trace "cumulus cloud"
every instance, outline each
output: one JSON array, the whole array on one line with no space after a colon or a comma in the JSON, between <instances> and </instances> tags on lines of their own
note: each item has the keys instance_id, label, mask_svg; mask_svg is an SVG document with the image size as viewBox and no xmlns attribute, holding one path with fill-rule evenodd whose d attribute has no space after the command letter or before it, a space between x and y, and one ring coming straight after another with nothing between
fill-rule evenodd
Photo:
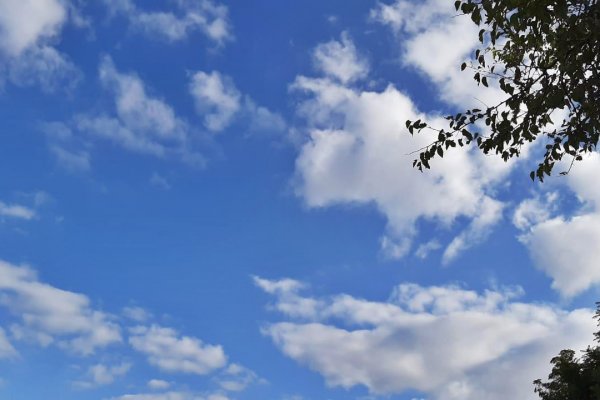
<instances>
[{"instance_id":1,"label":"cumulus cloud","mask_svg":"<svg viewBox=\"0 0 600 400\"><path fill-rule=\"evenodd\" d=\"M556 194L547 194L541 200L539 196L521 202L515 213L513 223L524 232L519 238L527 247L537 267L553 279L552 287L567 297L572 297L600 283L600 273L596 261L600 256L600 189L594 184L600 164L600 155L594 152L589 158L583 161L573 169L567 178L567 185L578 197L582 205L574 215L557 215Z\"/></svg>"},{"instance_id":2,"label":"cumulus cloud","mask_svg":"<svg viewBox=\"0 0 600 400\"><path fill-rule=\"evenodd\" d=\"M130 329L129 342L133 348L147 356L149 363L167 372L177 372L202 375L207 374L226 365L226 356L221 346L210 345L202 343L199 339L187 336L181 336L174 329L153 325L149 327L139 326Z\"/></svg>"},{"instance_id":3,"label":"cumulus cloud","mask_svg":"<svg viewBox=\"0 0 600 400\"><path fill-rule=\"evenodd\" d=\"M329 42L318 45L313 52L313 61L317 69L326 75L338 80L345 84L353 82L366 77L369 71L369 66L367 61L358 54L356 47L347 32L342 33L340 41L333 40Z\"/></svg>"},{"instance_id":4,"label":"cumulus cloud","mask_svg":"<svg viewBox=\"0 0 600 400\"><path fill-rule=\"evenodd\" d=\"M34 271L26 266L18 266L0 260L0 305L4 307L17 319L11 327L12 336L17 339L33 340L42 345L55 344L62 348L74 353L82 355L90 355L98 349L121 341L120 328L112 320L110 315L92 308L89 300L85 295L59 289L40 281Z\"/></svg>"},{"instance_id":5,"label":"cumulus cloud","mask_svg":"<svg viewBox=\"0 0 600 400\"><path fill-rule=\"evenodd\" d=\"M478 27L467 17L457 17L452 3L444 0L427 0L417 3L405 0L397 0L389 4L380 4L371 11L371 19L391 28L397 37L400 48L402 64L416 69L437 85L440 98L450 104L461 107L481 106L480 101L493 106L505 98L505 94L492 83L490 88L478 88L473 82L472 75L468 72L461 72L459 67L462 62L470 58L472 52L478 45Z\"/></svg>"},{"instance_id":6,"label":"cumulus cloud","mask_svg":"<svg viewBox=\"0 0 600 400\"><path fill-rule=\"evenodd\" d=\"M58 34L67 17L66 9L62 1L56 0L24 1L20 0L5 0L0 5L0 26L1 30L0 43L0 47L6 52L11 55L19 55L27 49L35 45L41 40L51 38Z\"/></svg>"},{"instance_id":7,"label":"cumulus cloud","mask_svg":"<svg viewBox=\"0 0 600 400\"><path fill-rule=\"evenodd\" d=\"M197 112L203 117L205 127L210 131L219 132L230 126L236 118L243 119L248 130L254 132L282 132L286 127L284 119L278 114L273 112L262 106L257 105L249 96L243 96L230 77L215 71L208 73L199 70L191 76L189 90L195 102Z\"/></svg>"},{"instance_id":8,"label":"cumulus cloud","mask_svg":"<svg viewBox=\"0 0 600 400\"><path fill-rule=\"evenodd\" d=\"M191 33L199 31L216 44L221 45L233 39L233 32L229 19L227 6L208 0L193 1L189 0L179 0L175 2L177 10L148 12L137 7L133 0L104 0L112 15L123 14L128 18L132 29L137 32L153 37L161 38L172 42L186 39Z\"/></svg>"},{"instance_id":9,"label":"cumulus cloud","mask_svg":"<svg viewBox=\"0 0 600 400\"><path fill-rule=\"evenodd\" d=\"M200 393L177 389L177 383L153 378L146 384L154 393L128 394L117 398L122 399L227 400L227 392L241 392L250 385L263 381L252 370L237 363L227 364L227 357L221 345L206 344L196 337L180 335L175 329L152 324L153 315L139 307L127 307L122 310L122 315L132 321L149 324L126 327L124 319L93 308L88 297L82 294L60 289L41 281L34 270L27 266L14 265L0 260L0 307L6 310L4 322L7 329L0 327L0 360L22 357L12 343L31 344L42 347L55 346L71 355L106 358L108 346L125 342L151 365L165 372L204 375L216 372L212 378L219 390ZM95 360L82 370L80 379L72 381L73 387L79 389L92 389L123 380L134 365L129 361L111 362ZM111 347L114 356L118 357L123 347Z\"/></svg>"},{"instance_id":10,"label":"cumulus cloud","mask_svg":"<svg viewBox=\"0 0 600 400\"><path fill-rule=\"evenodd\" d=\"M276 281L260 278L261 277L253 277L255 285L259 287L264 291L272 295L276 295L278 300L272 307L283 313L292 315L295 317L314 317L321 305L316 300L308 298L304 298L298 295L301 289L305 288L304 284L298 281L290 279L284 279Z\"/></svg>"},{"instance_id":11,"label":"cumulus cloud","mask_svg":"<svg viewBox=\"0 0 600 400\"><path fill-rule=\"evenodd\" d=\"M47 92L51 92L61 88L69 89L74 87L81 78L81 72L68 58L53 47L50 43L59 39L62 28L69 18L69 10L64 2L57 0L23 1L18 0L7 0L0 3L0 55L3 55L0 70L5 70L1 73L14 84L21 86L32 86L37 85Z\"/></svg>"},{"instance_id":12,"label":"cumulus cloud","mask_svg":"<svg viewBox=\"0 0 600 400\"><path fill-rule=\"evenodd\" d=\"M583 348L591 342L594 325L592 310L583 309L566 311L550 305L516 302L520 289L490 290L480 293L451 285L427 287L412 284L400 284L393 290L388 302L374 302L344 294L317 299L291 291L272 292L276 302L290 303L285 296L294 296L320 304L311 318L304 314L301 319L293 309L283 310L285 320L264 326L263 331L285 355L321 374L329 385L348 388L360 385L367 387L374 394L392 394L415 390L426 393L434 399L535 399L531 383L533 379L547 376L551 357L564 347Z\"/></svg>"},{"instance_id":13,"label":"cumulus cloud","mask_svg":"<svg viewBox=\"0 0 600 400\"><path fill-rule=\"evenodd\" d=\"M192 76L190 84L190 91L195 101L197 110L204 115L204 123L207 129L214 131L220 131L229 125L233 117L241 109L241 95L229 77L224 77L218 72L214 71L210 73L199 71Z\"/></svg>"},{"instance_id":14,"label":"cumulus cloud","mask_svg":"<svg viewBox=\"0 0 600 400\"><path fill-rule=\"evenodd\" d=\"M86 389L112 384L117 379L126 375L131 368L132 364L130 363L123 363L116 365L111 365L97 364L89 367L87 373L88 379L86 380L78 381L74 383L75 386L81 388Z\"/></svg>"},{"instance_id":15,"label":"cumulus cloud","mask_svg":"<svg viewBox=\"0 0 600 400\"><path fill-rule=\"evenodd\" d=\"M391 85L382 91L362 91L348 87L326 78L311 78L299 76L290 89L304 96L296 111L306 120L308 134L296 161L296 193L311 207L316 208L347 204L374 205L387 219L387 230L380 240L384 253L393 258L400 258L407 254L417 233L416 222L420 220L433 221L447 229L461 216L471 223L446 252L446 261L454 259L459 252L480 241L500 219L502 205L487 192L508 170L498 167L490 160L470 151L453 151L435 163L435 168L422 174L411 167L412 152L436 140L426 134L411 137L406 131L405 120L424 120L440 125L444 123L439 117L424 114L418 111L409 97Z\"/></svg>"}]
</instances>

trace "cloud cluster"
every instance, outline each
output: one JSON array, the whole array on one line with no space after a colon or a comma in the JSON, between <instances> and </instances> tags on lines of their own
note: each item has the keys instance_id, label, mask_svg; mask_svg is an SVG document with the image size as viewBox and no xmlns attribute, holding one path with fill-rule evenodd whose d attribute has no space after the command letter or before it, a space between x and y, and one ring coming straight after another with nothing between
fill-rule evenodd
<instances>
[{"instance_id":1,"label":"cloud cluster","mask_svg":"<svg viewBox=\"0 0 600 400\"><path fill-rule=\"evenodd\" d=\"M549 359L564 347L583 348L591 341L594 324L591 310L564 311L550 305L522 303L515 300L521 291L517 289L490 290L480 293L451 285L427 287L414 284L400 284L393 290L388 302L374 302L344 294L317 299L302 294L300 283L291 285L289 280L276 291L268 291L279 282L257 278L257 284L274 296L276 307L287 320L266 325L263 330L287 356L321 374L329 385L348 388L359 385L366 386L373 394L389 394L415 390L428 394L431 398L447 400L534 398L531 381L547 375Z\"/></svg>"},{"instance_id":2,"label":"cloud cluster","mask_svg":"<svg viewBox=\"0 0 600 400\"><path fill-rule=\"evenodd\" d=\"M405 0L397 0L389 4L380 3L371 12L371 19L392 29L399 44L401 62L404 66L415 68L436 85L440 98L448 103L462 108L476 106L481 107L481 102L494 106L506 97L493 83L490 88L478 87L473 83L472 75L468 72L461 72L459 66L470 57L475 48L479 45L478 38L478 27L467 17L457 16L452 2L441 0L427 0L417 3Z\"/></svg>"},{"instance_id":3,"label":"cloud cluster","mask_svg":"<svg viewBox=\"0 0 600 400\"><path fill-rule=\"evenodd\" d=\"M160 98L149 93L147 86L138 76L132 73L124 73L117 70L112 59L107 56L102 59L99 69L99 79L105 90L111 95L114 109L114 113L96 113L78 114L68 123L56 122L46 123L43 128L48 137L50 150L62 166L71 171L88 171L91 166L90 148L94 139L106 140L129 151L162 158L176 157L191 165L203 166L205 162L204 156L194 149L197 135L186 121L179 117L170 105Z\"/></svg>"},{"instance_id":4,"label":"cloud cluster","mask_svg":"<svg viewBox=\"0 0 600 400\"><path fill-rule=\"evenodd\" d=\"M135 75L122 73L117 70L111 58L106 57L102 60L99 70L100 81L109 93L113 95L115 112L115 116L102 115L93 117L82 115L77 118L77 128L89 134L110 140L129 150L161 157L166 156L171 150L181 150L188 138L189 129L186 123L177 117L173 109L164 101L148 94L146 87L142 80Z\"/></svg>"},{"instance_id":5,"label":"cloud cluster","mask_svg":"<svg viewBox=\"0 0 600 400\"><path fill-rule=\"evenodd\" d=\"M195 399L210 400L227 399L226 393L243 391L250 385L262 382L255 372L239 364L227 362L227 357L221 345L204 344L198 337L182 335L173 328L161 326L153 322L154 318L149 312L139 307L125 307L122 317L93 308L89 298L82 294L60 289L41 281L34 270L27 266L14 265L0 260L0 307L5 309L11 317L4 320L5 326L0 328L0 359L21 358L17 345L33 344L44 348L53 345L71 355L80 357L81 362L90 361L82 378L72 381L73 387L80 389L91 389L110 384L123 379L136 365L130 360L109 363L101 360L111 354L110 359L134 358L128 348L147 359L148 363L163 373L205 375L213 373L217 391L202 395L177 390L177 382L154 379L148 382L148 387L158 392L149 394L127 395L119 398L150 399ZM127 320L137 322L136 326L128 326ZM172 386L174 390L161 393Z\"/></svg>"},{"instance_id":6,"label":"cloud cluster","mask_svg":"<svg viewBox=\"0 0 600 400\"><path fill-rule=\"evenodd\" d=\"M208 0L195 1L191 0L176 0L177 8L177 12L145 11L136 6L133 0L104 0L112 15L121 14L127 17L133 30L152 37L158 37L172 42L185 39L193 32L199 31L216 44L221 45L233 39L233 33L229 19L227 6Z\"/></svg>"},{"instance_id":7,"label":"cloud cluster","mask_svg":"<svg viewBox=\"0 0 600 400\"><path fill-rule=\"evenodd\" d=\"M491 229L502 217L503 205L487 193L508 170L470 151L451 152L436 162L434 169L422 175L411 167L412 153L434 141L434 137L426 134L410 137L406 131L405 121L421 119L439 125L445 123L440 117L419 112L409 97L391 85L381 91L370 91L343 84L344 79L327 77L315 78L299 76L291 86L291 90L302 97L296 112L306 120L307 137L296 161L296 193L303 198L308 206L317 208L343 204L374 205L387 219L387 230L381 239L382 250L388 257L401 258L410 252L413 240L417 236L416 223L420 220L432 221L447 229L461 216L471 222L446 248L443 261L449 262L462 251L484 239ZM323 47L319 46L317 51L323 58L326 51L331 51L334 59L339 48L351 48L348 37L343 37L336 47L330 43ZM358 68L366 63L356 56L351 57Z\"/></svg>"},{"instance_id":8,"label":"cloud cluster","mask_svg":"<svg viewBox=\"0 0 600 400\"><path fill-rule=\"evenodd\" d=\"M313 60L316 68L326 75L338 80L343 84L347 84L358 80L367 76L369 71L369 65L367 61L358 54L356 47L347 32L342 33L340 41L334 40L318 45L313 52Z\"/></svg>"},{"instance_id":9,"label":"cloud cluster","mask_svg":"<svg viewBox=\"0 0 600 400\"><path fill-rule=\"evenodd\" d=\"M17 319L10 327L12 336L17 339L32 340L45 346L55 344L70 352L82 355L91 355L99 349L122 341L120 328L109 314L92 308L89 299L84 295L59 289L40 281L34 271L26 266L16 266L0 260L0 305L6 308Z\"/></svg>"},{"instance_id":10,"label":"cloud cluster","mask_svg":"<svg viewBox=\"0 0 600 400\"><path fill-rule=\"evenodd\" d=\"M86 389L93 388L99 386L112 384L115 380L124 376L128 373L132 366L131 363L124 362L116 365L95 364L89 367L87 373L87 380L78 381L74 382L74 386L79 388Z\"/></svg>"},{"instance_id":11,"label":"cloud cluster","mask_svg":"<svg viewBox=\"0 0 600 400\"><path fill-rule=\"evenodd\" d=\"M112 400L229 400L229 397L220 393L216 393L205 395L196 394L188 392L170 391L171 392L157 393L129 394L109 399Z\"/></svg>"},{"instance_id":12,"label":"cloud cluster","mask_svg":"<svg viewBox=\"0 0 600 400\"><path fill-rule=\"evenodd\" d=\"M557 214L557 195L551 192L541 197L540 195L523 201L516 210L513 220L514 225L523 231L520 239L527 247L536 266L553 279L552 287L566 297L571 297L584 291L592 286L600 283L600 272L596 262L600 257L600 190L597 185L589 183L595 181L600 163L600 155L594 152L589 158L581 162L572 170L567 179L567 186L578 196L582 206L572 215Z\"/></svg>"},{"instance_id":13,"label":"cloud cluster","mask_svg":"<svg viewBox=\"0 0 600 400\"><path fill-rule=\"evenodd\" d=\"M69 19L70 13L69 9L64 2L57 0L24 1L18 0L7 0L0 3L0 70L0 81L7 79L14 84L21 86L32 86L36 85L46 92L51 92L61 88L69 89L75 86L81 78L81 73L68 57L58 51L52 44L59 39L63 27Z\"/></svg>"},{"instance_id":14,"label":"cloud cluster","mask_svg":"<svg viewBox=\"0 0 600 400\"><path fill-rule=\"evenodd\" d=\"M222 76L220 73L215 71L210 73L199 71L192 76L189 88L191 94L195 101L198 112L204 116L204 124L206 128L212 131L220 131L227 127L231 122L235 114L238 113L241 107L241 95L230 78Z\"/></svg>"},{"instance_id":15,"label":"cloud cluster","mask_svg":"<svg viewBox=\"0 0 600 400\"><path fill-rule=\"evenodd\" d=\"M206 158L197 148L208 139L206 134L192 127L190 123L179 116L165 100L153 94L151 88L136 74L119 71L110 57L104 56L99 67L99 79L106 92L111 96L114 111L78 114L69 122L48 122L42 127L48 138L50 151L65 169L76 172L85 172L91 168L90 150L95 140L106 140L129 151L161 158L175 157L190 165L202 167L206 164ZM240 93L231 79L217 72L205 73L200 71L191 76L189 86L190 93L207 130L217 132L227 128L238 118L247 123L248 131L279 132L287 128L282 116L257 105L251 98ZM152 183L167 189L169 183L159 176L153 176Z\"/></svg>"},{"instance_id":16,"label":"cloud cluster","mask_svg":"<svg viewBox=\"0 0 600 400\"><path fill-rule=\"evenodd\" d=\"M153 325L149 327L141 326L131 328L129 342L134 349L146 355L150 364L154 365L167 372L178 372L204 375L225 366L227 361L225 354L221 346L206 345L196 338L185 336L180 337L174 329Z\"/></svg>"}]
</instances>

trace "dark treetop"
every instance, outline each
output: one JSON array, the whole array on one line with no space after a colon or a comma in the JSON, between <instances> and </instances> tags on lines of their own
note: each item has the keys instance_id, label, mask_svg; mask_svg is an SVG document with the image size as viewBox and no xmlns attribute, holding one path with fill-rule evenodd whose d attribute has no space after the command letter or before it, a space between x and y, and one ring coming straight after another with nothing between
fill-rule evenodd
<instances>
[{"instance_id":1,"label":"dark treetop","mask_svg":"<svg viewBox=\"0 0 600 400\"><path fill-rule=\"evenodd\" d=\"M543 400L596 400L600 399L600 348L597 346L587 348L580 359L576 358L574 350L564 350L557 356L552 359L553 369L549 376L549 381L544 383L539 379L534 381L535 391ZM600 303L597 303L596 319L600 320ZM595 341L600 343L600 331L595 333Z\"/></svg>"}]
</instances>

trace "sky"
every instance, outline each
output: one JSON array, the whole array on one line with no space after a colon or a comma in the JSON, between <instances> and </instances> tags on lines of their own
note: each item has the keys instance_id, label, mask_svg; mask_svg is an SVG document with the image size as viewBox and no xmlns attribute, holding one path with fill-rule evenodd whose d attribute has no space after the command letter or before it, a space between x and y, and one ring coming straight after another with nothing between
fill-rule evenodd
<instances>
[{"instance_id":1,"label":"sky","mask_svg":"<svg viewBox=\"0 0 600 400\"><path fill-rule=\"evenodd\" d=\"M521 158L507 163L469 148L448 153L423 174L412 168L413 152L435 140L428 134L409 136L404 121L419 119L443 127L445 114L503 100L497 85L481 89L459 65L477 48L477 27L467 18L455 17L451 0L318 0L290 1L144 0L0 0L0 399L191 400L289 400L382 399L407 400L534 399L532 380L548 376L551 358L564 348L583 349L592 342L596 324L592 318L600 279L600 188L596 181L600 155L593 153L564 176L533 184L529 177L544 144L541 140L528 147Z\"/></svg>"}]
</instances>

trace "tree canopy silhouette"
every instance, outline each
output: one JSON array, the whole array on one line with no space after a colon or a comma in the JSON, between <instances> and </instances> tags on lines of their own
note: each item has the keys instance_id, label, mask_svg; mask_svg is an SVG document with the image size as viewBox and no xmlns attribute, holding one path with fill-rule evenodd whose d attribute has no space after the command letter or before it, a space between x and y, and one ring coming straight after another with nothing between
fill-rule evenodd
<instances>
[{"instance_id":1,"label":"tree canopy silhouette","mask_svg":"<svg viewBox=\"0 0 600 400\"><path fill-rule=\"evenodd\" d=\"M542 400L596 400L600 399L600 347L596 346L594 347L589 347L584 351L581 358L576 358L576 353L572 350L564 350L557 356L552 359L553 369L549 376L549 382L543 382L539 379L534 381L535 391ZM597 310L594 318L600 321L600 303L597 303ZM594 334L596 343L600 343L600 330Z\"/></svg>"},{"instance_id":2,"label":"tree canopy silhouette","mask_svg":"<svg viewBox=\"0 0 600 400\"><path fill-rule=\"evenodd\" d=\"M488 86L495 80L507 98L496 105L470 109L447 117L450 127L439 129L419 120L406 122L410 134L433 128L438 134L436 140L420 151L419 157L412 165L420 170L430 168L430 161L436 157L443 157L448 148L473 144L486 154L496 154L506 161L521 154L522 146L539 138L545 140L545 153L537 168L531 172L531 178L541 180L550 175L556 163L567 156L571 166L585 154L595 150L599 139L600 125L600 10L597 0L459 0L454 3L457 11L469 16L474 23L480 26L479 39L482 47L476 50L474 60L461 64L461 70L472 69L478 85Z\"/></svg>"}]
</instances>

